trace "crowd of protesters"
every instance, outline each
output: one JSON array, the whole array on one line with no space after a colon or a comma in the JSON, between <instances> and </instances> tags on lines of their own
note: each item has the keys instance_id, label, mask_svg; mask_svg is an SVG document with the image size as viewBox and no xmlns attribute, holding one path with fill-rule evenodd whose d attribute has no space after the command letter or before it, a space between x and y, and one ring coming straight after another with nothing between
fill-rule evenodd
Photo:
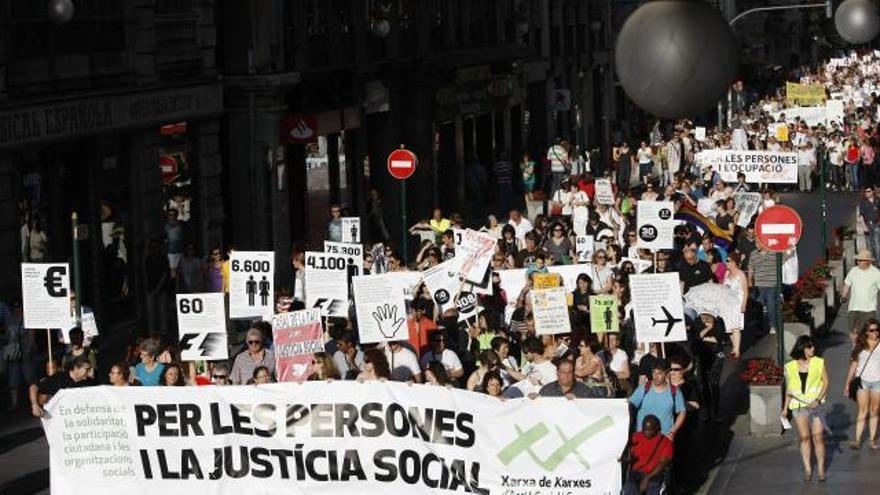
<instances>
[{"instance_id":1,"label":"crowd of protesters","mask_svg":"<svg viewBox=\"0 0 880 495\"><path fill-rule=\"evenodd\" d=\"M479 297L480 315L461 323L456 308L440 311L423 284L414 287L408 320L409 339L382 345L361 345L352 303L349 317L326 318L324 352L314 354L309 380L386 380L461 388L505 400L518 397L627 398L632 406L635 431L627 459L631 468L627 490L656 493L667 483L684 492L695 488L688 467L703 461L688 450L700 425L723 421L720 382L725 359L737 360L747 344L776 329L777 286L775 258L757 244L753 220L742 222L734 193L752 191L763 193L762 208L780 201L767 184L726 183L710 168L702 168L697 156L702 149L733 148L799 152L800 190L811 190L823 168L830 187L852 190L870 188L880 176L874 172L877 137L877 95L863 90L876 74L877 59L850 64L830 63L802 74L802 81L827 84L829 92L847 91L844 119L814 126L800 119L788 121L788 141L776 140L776 120L785 121L784 94L769 95L761 99L740 99L728 129L711 129L705 137L686 120L656 126L636 147L622 142L605 162L579 155L564 138L551 146L538 165L527 156L514 168L502 153L494 172L521 175L526 203L534 205L540 183L546 199L533 214L510 208L512 187L503 188L503 212L488 216L482 225L468 224L462 216L435 209L408 232L420 241L416 256L408 257L391 244L365 249L364 271L371 273L427 269L455 256L455 229L477 228L498 238L492 261L492 291ZM132 344L124 360L104 364L80 328L69 329L68 345L45 363L45 377L39 380L38 343L32 333L23 331L20 300L0 306L11 411L22 405L21 395L27 390L33 416L40 416L47 400L60 389L97 383L124 386L241 385L271 383L276 377L271 322L230 325L230 361L181 362L175 338L150 327L150 337ZM726 318L686 307L687 340L665 346L637 341L628 279L636 273L678 273L684 295L705 283L723 286L739 304ZM571 333L538 336L529 296L535 274L547 272L552 265L582 265L569 299ZM170 260L170 275L179 290L229 291L229 249L212 248L206 261L197 259L194 245L180 246ZM640 201L667 200L696 213L682 218L675 228L674 248L653 253L640 247L635 218ZM589 297L600 293L616 298L620 330L617 334L592 332ZM302 251L290 256L294 271L293 290L278 296L278 311L304 310ZM877 343L873 319L854 352L853 376ZM519 293L506 293L498 272L519 269L526 283ZM871 447L876 447L877 403L874 393L864 396L864 417L870 416ZM597 178L612 179L613 205L597 201ZM796 252L788 253L783 283L792 284L798 271ZM340 205L331 207L327 239L339 237ZM578 249L577 237L589 237L594 247L586 260ZM799 342L797 358L809 360L809 343ZM872 374L864 378L870 391L880 390ZM869 231L878 232L876 202L874 211ZM705 197L711 200L711 211L696 208ZM879 243L869 236L875 258Z\"/></svg>"}]
</instances>

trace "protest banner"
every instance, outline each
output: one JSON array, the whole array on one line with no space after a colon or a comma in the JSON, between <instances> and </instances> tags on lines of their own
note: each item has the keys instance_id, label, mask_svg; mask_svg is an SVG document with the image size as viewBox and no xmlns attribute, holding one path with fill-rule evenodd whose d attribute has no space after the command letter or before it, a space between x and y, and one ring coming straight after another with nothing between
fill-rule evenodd
<instances>
[{"instance_id":1,"label":"protest banner","mask_svg":"<svg viewBox=\"0 0 880 495\"><path fill-rule=\"evenodd\" d=\"M359 244L350 244L342 242L340 243L329 241L324 241L324 249L325 253L343 255L346 259L348 266L348 276L350 277L364 274L364 265L363 246Z\"/></svg>"},{"instance_id":2,"label":"protest banner","mask_svg":"<svg viewBox=\"0 0 880 495\"><path fill-rule=\"evenodd\" d=\"M679 274L673 272L667 273L630 275L629 282L637 341L645 343L654 342L674 342L687 340Z\"/></svg>"},{"instance_id":3,"label":"protest banner","mask_svg":"<svg viewBox=\"0 0 880 495\"><path fill-rule=\"evenodd\" d=\"M697 141L702 142L706 140L706 129L705 127L697 126L694 130L694 136Z\"/></svg>"},{"instance_id":4,"label":"protest banner","mask_svg":"<svg viewBox=\"0 0 880 495\"><path fill-rule=\"evenodd\" d=\"M674 205L672 201L638 201L637 206L637 225L638 247L654 251L662 249L672 249L673 247L675 221L674 216Z\"/></svg>"},{"instance_id":5,"label":"protest banner","mask_svg":"<svg viewBox=\"0 0 880 495\"><path fill-rule=\"evenodd\" d=\"M711 166L712 170L718 172L722 180L728 182L736 182L738 173L743 173L748 183L797 183L797 174L798 158L796 152L778 152L747 150L717 150L713 149L697 153L696 160L702 168Z\"/></svg>"},{"instance_id":6,"label":"protest banner","mask_svg":"<svg viewBox=\"0 0 880 495\"><path fill-rule=\"evenodd\" d=\"M777 122L783 122L792 123L799 119L805 122L808 126L812 127L817 125L826 123L827 115L826 107L818 106L820 107L793 107L770 113L771 117Z\"/></svg>"},{"instance_id":7,"label":"protest banner","mask_svg":"<svg viewBox=\"0 0 880 495\"><path fill-rule=\"evenodd\" d=\"M274 251L234 251L230 257L229 308L230 318L249 318L262 317L269 318L274 312Z\"/></svg>"},{"instance_id":8,"label":"protest banner","mask_svg":"<svg viewBox=\"0 0 880 495\"><path fill-rule=\"evenodd\" d=\"M23 316L25 329L69 328L71 321L71 312L69 264L65 263L21 263Z\"/></svg>"},{"instance_id":9,"label":"protest banner","mask_svg":"<svg viewBox=\"0 0 880 495\"><path fill-rule=\"evenodd\" d=\"M361 242L362 234L360 217L341 217L342 231L342 235L341 239L343 243L359 244Z\"/></svg>"},{"instance_id":10,"label":"protest banner","mask_svg":"<svg viewBox=\"0 0 880 495\"><path fill-rule=\"evenodd\" d=\"M403 340L408 339L407 315L404 297L399 284L394 279L384 275L359 276L352 279L360 342L369 343Z\"/></svg>"},{"instance_id":11,"label":"protest banner","mask_svg":"<svg viewBox=\"0 0 880 495\"><path fill-rule=\"evenodd\" d=\"M825 121L828 125L833 122L843 126L845 114L844 101L839 99L835 99L826 101L825 112Z\"/></svg>"},{"instance_id":12,"label":"protest banner","mask_svg":"<svg viewBox=\"0 0 880 495\"><path fill-rule=\"evenodd\" d=\"M792 104L797 105L811 106L820 105L825 102L826 98L825 86L821 84L803 84L790 82L786 82L786 101Z\"/></svg>"},{"instance_id":13,"label":"protest banner","mask_svg":"<svg viewBox=\"0 0 880 495\"><path fill-rule=\"evenodd\" d=\"M738 192L733 195L735 202L736 210L739 214L737 221L737 226L743 228L747 227L758 210L762 203L761 193L743 192Z\"/></svg>"},{"instance_id":14,"label":"protest banner","mask_svg":"<svg viewBox=\"0 0 880 495\"><path fill-rule=\"evenodd\" d=\"M313 372L312 361L314 353L324 351L322 320L320 309L315 308L293 312L276 314L272 318L274 352L277 382L304 382Z\"/></svg>"},{"instance_id":15,"label":"protest banner","mask_svg":"<svg viewBox=\"0 0 880 495\"><path fill-rule=\"evenodd\" d=\"M477 284L482 284L495 249L497 242L496 238L489 234L468 229L462 232L462 242L456 245L455 265L455 271L462 280Z\"/></svg>"},{"instance_id":16,"label":"protest banner","mask_svg":"<svg viewBox=\"0 0 880 495\"><path fill-rule=\"evenodd\" d=\"M430 294L438 308L442 311L450 308L462 285L455 268L455 257L422 272L422 279L426 285Z\"/></svg>"},{"instance_id":17,"label":"protest banner","mask_svg":"<svg viewBox=\"0 0 880 495\"><path fill-rule=\"evenodd\" d=\"M349 284L349 271L356 269L355 265L349 263L349 257L344 255L318 252L305 252L305 271L304 276L305 282L306 308L321 308L323 316L333 316L348 317Z\"/></svg>"},{"instance_id":18,"label":"protest banner","mask_svg":"<svg viewBox=\"0 0 880 495\"><path fill-rule=\"evenodd\" d=\"M195 294L176 294L177 315L181 357L183 361L209 360L226 360L228 355L224 293L197 293Z\"/></svg>"},{"instance_id":19,"label":"protest banner","mask_svg":"<svg viewBox=\"0 0 880 495\"><path fill-rule=\"evenodd\" d=\"M389 272L384 274L398 286L403 293L405 301L412 301L414 298L414 290L422 283L422 273L417 271L407 271L403 272Z\"/></svg>"},{"instance_id":20,"label":"protest banner","mask_svg":"<svg viewBox=\"0 0 880 495\"><path fill-rule=\"evenodd\" d=\"M507 269L497 271L500 279L500 286L506 295L507 305L505 309L504 319L505 323L509 323L512 314L516 307L517 299L525 286L527 278L525 269Z\"/></svg>"},{"instance_id":21,"label":"protest banner","mask_svg":"<svg viewBox=\"0 0 880 495\"><path fill-rule=\"evenodd\" d=\"M619 318L617 300L615 296L611 295L597 295L589 297L590 319L592 333L598 333L619 332Z\"/></svg>"},{"instance_id":22,"label":"protest banner","mask_svg":"<svg viewBox=\"0 0 880 495\"><path fill-rule=\"evenodd\" d=\"M535 330L537 335L546 335L566 333L570 333L571 329L566 296L566 289L561 287L555 288L543 289L533 289L530 294L535 325Z\"/></svg>"},{"instance_id":23,"label":"protest banner","mask_svg":"<svg viewBox=\"0 0 880 495\"><path fill-rule=\"evenodd\" d=\"M556 487L558 492L582 495L619 494L621 486L620 456L627 444L630 419L627 401L609 399L569 400L562 398L515 399L506 401L463 390L388 382L333 381L226 387L91 387L61 390L47 406L43 422L49 447L50 490L68 495L104 493L190 495L199 490L217 495L248 493L319 493L323 494L380 493L388 495L423 493L463 493L488 494L536 492L541 487Z\"/></svg>"},{"instance_id":24,"label":"protest banner","mask_svg":"<svg viewBox=\"0 0 880 495\"><path fill-rule=\"evenodd\" d=\"M596 179L595 184L595 196L598 204L611 205L615 205L614 195L612 185L610 179Z\"/></svg>"}]
</instances>

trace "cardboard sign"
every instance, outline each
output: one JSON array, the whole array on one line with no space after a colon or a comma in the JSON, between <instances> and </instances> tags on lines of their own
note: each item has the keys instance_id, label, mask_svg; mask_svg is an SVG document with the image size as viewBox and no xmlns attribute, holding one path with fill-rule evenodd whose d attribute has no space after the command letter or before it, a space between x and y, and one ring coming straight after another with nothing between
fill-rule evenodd
<instances>
[{"instance_id":1,"label":"cardboard sign","mask_svg":"<svg viewBox=\"0 0 880 495\"><path fill-rule=\"evenodd\" d=\"M224 360L228 358L228 353L224 293L198 293L196 294L177 294L176 301L181 357L182 361L211 360Z\"/></svg>"},{"instance_id":2,"label":"cardboard sign","mask_svg":"<svg viewBox=\"0 0 880 495\"><path fill-rule=\"evenodd\" d=\"M598 333L619 332L619 319L617 299L612 295L597 295L589 297L590 316L591 328L592 333Z\"/></svg>"},{"instance_id":3,"label":"cardboard sign","mask_svg":"<svg viewBox=\"0 0 880 495\"><path fill-rule=\"evenodd\" d=\"M320 309L314 308L305 310L278 314L274 315L272 320L273 332L273 341L277 381L282 382L295 382L302 383L313 373L312 360L315 352L324 352L322 320Z\"/></svg>"},{"instance_id":4,"label":"cardboard sign","mask_svg":"<svg viewBox=\"0 0 880 495\"><path fill-rule=\"evenodd\" d=\"M348 317L349 284L349 270L353 271L357 268L355 264L350 263L351 256L338 254L315 252L306 252L305 267L305 282L306 308L320 308L323 316L333 316Z\"/></svg>"},{"instance_id":5,"label":"cardboard sign","mask_svg":"<svg viewBox=\"0 0 880 495\"><path fill-rule=\"evenodd\" d=\"M348 243L357 244L361 243L362 235L361 223L359 217L341 217L342 232L342 236L341 238L343 243Z\"/></svg>"},{"instance_id":6,"label":"cardboard sign","mask_svg":"<svg viewBox=\"0 0 880 495\"><path fill-rule=\"evenodd\" d=\"M687 340L679 274L674 272L670 273L630 275L629 279L637 341L641 343L662 342L674 342Z\"/></svg>"},{"instance_id":7,"label":"cardboard sign","mask_svg":"<svg viewBox=\"0 0 880 495\"><path fill-rule=\"evenodd\" d=\"M595 196L598 204L611 205L615 205L614 195L612 185L610 179L597 179L595 182Z\"/></svg>"},{"instance_id":8,"label":"cardboard sign","mask_svg":"<svg viewBox=\"0 0 880 495\"><path fill-rule=\"evenodd\" d=\"M571 329L565 288L559 287L548 289L533 289L530 293L534 317L536 334L541 335L570 333Z\"/></svg>"},{"instance_id":9,"label":"cardboard sign","mask_svg":"<svg viewBox=\"0 0 880 495\"><path fill-rule=\"evenodd\" d=\"M406 340L408 336L407 316L404 298L399 285L386 274L356 277L352 278L360 341L362 343L370 343Z\"/></svg>"},{"instance_id":10,"label":"cardboard sign","mask_svg":"<svg viewBox=\"0 0 880 495\"><path fill-rule=\"evenodd\" d=\"M675 225L674 212L675 208L672 201L639 201L637 208L637 234L639 247L654 251L664 249L674 249L674 229Z\"/></svg>"},{"instance_id":11,"label":"cardboard sign","mask_svg":"<svg viewBox=\"0 0 880 495\"><path fill-rule=\"evenodd\" d=\"M21 263L21 270L24 327L30 329L68 328L71 322L71 314L69 265L65 263Z\"/></svg>"},{"instance_id":12,"label":"cardboard sign","mask_svg":"<svg viewBox=\"0 0 880 495\"><path fill-rule=\"evenodd\" d=\"M229 286L230 318L249 318L262 317L269 318L274 312L274 251L234 251L230 258L230 279Z\"/></svg>"},{"instance_id":13,"label":"cardboard sign","mask_svg":"<svg viewBox=\"0 0 880 495\"><path fill-rule=\"evenodd\" d=\"M533 278L533 287L536 289L544 289L560 287L561 283L561 276L555 273L534 273Z\"/></svg>"}]
</instances>

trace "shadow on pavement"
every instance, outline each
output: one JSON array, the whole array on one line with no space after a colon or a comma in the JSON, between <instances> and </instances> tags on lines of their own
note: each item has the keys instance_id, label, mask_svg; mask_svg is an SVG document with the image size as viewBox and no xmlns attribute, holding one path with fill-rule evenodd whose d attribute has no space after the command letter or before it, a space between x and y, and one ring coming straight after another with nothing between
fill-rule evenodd
<instances>
[{"instance_id":1,"label":"shadow on pavement","mask_svg":"<svg viewBox=\"0 0 880 495\"><path fill-rule=\"evenodd\" d=\"M48 489L49 485L49 467L41 470L30 473L15 479L0 486L0 495L31 495Z\"/></svg>"},{"instance_id":2,"label":"shadow on pavement","mask_svg":"<svg viewBox=\"0 0 880 495\"><path fill-rule=\"evenodd\" d=\"M34 427L3 435L0 439L0 454L3 454L12 450L20 446L31 442L39 438L43 437L44 433L42 427Z\"/></svg>"}]
</instances>

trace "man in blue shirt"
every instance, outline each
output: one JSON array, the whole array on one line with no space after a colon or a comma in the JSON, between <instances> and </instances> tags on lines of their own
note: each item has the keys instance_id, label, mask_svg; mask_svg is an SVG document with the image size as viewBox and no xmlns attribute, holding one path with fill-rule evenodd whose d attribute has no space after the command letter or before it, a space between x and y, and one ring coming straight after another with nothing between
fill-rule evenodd
<instances>
[{"instance_id":1,"label":"man in blue shirt","mask_svg":"<svg viewBox=\"0 0 880 495\"><path fill-rule=\"evenodd\" d=\"M684 424L686 413L684 398L682 393L669 383L668 378L669 363L664 359L657 359L652 366L652 379L643 386L639 386L628 400L637 410L637 427L640 432L645 416L654 415L660 420L661 432L671 440L674 440L675 434Z\"/></svg>"}]
</instances>

